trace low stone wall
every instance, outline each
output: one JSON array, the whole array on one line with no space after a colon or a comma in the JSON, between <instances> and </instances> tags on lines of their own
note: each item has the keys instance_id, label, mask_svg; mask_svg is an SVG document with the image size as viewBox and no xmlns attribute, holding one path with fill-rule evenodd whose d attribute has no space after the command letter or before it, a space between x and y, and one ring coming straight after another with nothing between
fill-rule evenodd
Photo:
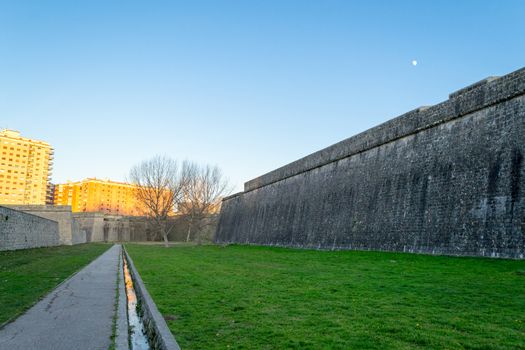
<instances>
[{"instance_id":1,"label":"low stone wall","mask_svg":"<svg viewBox=\"0 0 525 350\"><path fill-rule=\"evenodd\" d=\"M0 251L7 250L13 250L52 246L56 246L60 244L58 223L54 221L34 215L12 209L6 207L0 206Z\"/></svg>"},{"instance_id":2,"label":"low stone wall","mask_svg":"<svg viewBox=\"0 0 525 350\"><path fill-rule=\"evenodd\" d=\"M80 227L85 233L87 242L104 242L104 214L100 213L73 213L73 216L78 223Z\"/></svg>"},{"instance_id":3,"label":"low stone wall","mask_svg":"<svg viewBox=\"0 0 525 350\"><path fill-rule=\"evenodd\" d=\"M143 217L133 217L127 216L109 215L101 213L73 213L75 219L79 224L80 228L86 232L86 240L89 242L115 242L138 241L146 241L151 240L149 233L151 230L149 227L148 220Z\"/></svg>"},{"instance_id":4,"label":"low stone wall","mask_svg":"<svg viewBox=\"0 0 525 350\"><path fill-rule=\"evenodd\" d=\"M60 239L60 244L67 245L86 243L86 234L81 229L79 224L74 219L71 206L36 205L21 205L13 206L9 205L8 207L16 210L21 211L58 222Z\"/></svg>"},{"instance_id":5,"label":"low stone wall","mask_svg":"<svg viewBox=\"0 0 525 350\"><path fill-rule=\"evenodd\" d=\"M87 242L114 242L153 241L161 239L156 233L155 227L148 218L139 216L125 216L111 215L100 213L73 213L73 217L78 224L81 230L85 231ZM218 215L213 214L208 218L202 228L198 231L194 230L191 235L191 241L212 242L218 218ZM186 221L174 217L174 226L169 235L169 240L179 242L186 240L188 226Z\"/></svg>"},{"instance_id":6,"label":"low stone wall","mask_svg":"<svg viewBox=\"0 0 525 350\"><path fill-rule=\"evenodd\" d=\"M152 224L151 220L145 217L125 217L107 216L106 223L109 227L108 232L115 230L115 226L122 227L125 231L120 235L131 241L160 241L161 237L158 235L157 228ZM213 214L205 220L199 229L194 228L191 232L190 240L197 242L213 242L218 219L218 214ZM188 222L179 217L172 217L169 224L173 226L168 236L169 241L174 242L185 242L188 234ZM119 219L125 222L118 225ZM117 236L109 234L110 242L112 237Z\"/></svg>"},{"instance_id":7,"label":"low stone wall","mask_svg":"<svg viewBox=\"0 0 525 350\"><path fill-rule=\"evenodd\" d=\"M217 225L218 219L218 214L211 214L203 221L199 229L193 229L191 232L190 241L198 242L203 243L209 243L213 242ZM188 229L188 225L187 221L181 219L176 222L173 228L168 237L169 241L178 242L185 242L187 237Z\"/></svg>"}]
</instances>

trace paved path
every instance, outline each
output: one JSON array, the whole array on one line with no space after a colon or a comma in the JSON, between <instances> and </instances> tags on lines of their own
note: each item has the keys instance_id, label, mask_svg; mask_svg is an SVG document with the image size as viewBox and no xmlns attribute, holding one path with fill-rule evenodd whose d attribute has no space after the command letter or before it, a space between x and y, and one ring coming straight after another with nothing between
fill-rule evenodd
<instances>
[{"instance_id":1,"label":"paved path","mask_svg":"<svg viewBox=\"0 0 525 350\"><path fill-rule=\"evenodd\" d=\"M47 350L65 350L100 349L107 350L111 343L111 339L116 297L117 274L121 249L120 245L115 245L71 278L59 286L42 300L13 322L0 329L0 350L30 349Z\"/></svg>"}]
</instances>

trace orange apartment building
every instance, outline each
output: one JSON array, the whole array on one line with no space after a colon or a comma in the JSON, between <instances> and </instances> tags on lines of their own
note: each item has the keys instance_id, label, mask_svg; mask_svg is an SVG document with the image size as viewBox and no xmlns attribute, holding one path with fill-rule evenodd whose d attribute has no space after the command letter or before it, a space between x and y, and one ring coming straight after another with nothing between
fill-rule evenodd
<instances>
[{"instance_id":1,"label":"orange apartment building","mask_svg":"<svg viewBox=\"0 0 525 350\"><path fill-rule=\"evenodd\" d=\"M135 187L129 184L107 180L102 180L94 178L88 178L81 181L55 185L54 194L54 205L70 205L73 212L101 212L107 214L133 216L139 216L144 214L140 204L135 198Z\"/></svg>"},{"instance_id":2,"label":"orange apartment building","mask_svg":"<svg viewBox=\"0 0 525 350\"><path fill-rule=\"evenodd\" d=\"M0 204L15 205L44 205L49 198L51 189L50 178L52 170L53 158L53 149L49 144L45 142L22 137L18 131L4 129L0 131Z\"/></svg>"}]
</instances>

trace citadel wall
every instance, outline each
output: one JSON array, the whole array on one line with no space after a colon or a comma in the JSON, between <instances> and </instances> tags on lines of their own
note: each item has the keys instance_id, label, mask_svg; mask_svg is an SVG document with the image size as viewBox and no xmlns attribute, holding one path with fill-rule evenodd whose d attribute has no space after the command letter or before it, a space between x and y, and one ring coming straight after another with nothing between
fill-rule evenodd
<instances>
[{"instance_id":1,"label":"citadel wall","mask_svg":"<svg viewBox=\"0 0 525 350\"><path fill-rule=\"evenodd\" d=\"M242 243L312 248L398 251L443 254L523 258L525 243L525 165L525 68L501 77L491 77L451 94L448 100L433 106L420 108L247 182L243 192L224 199L215 240L219 243Z\"/></svg>"}]
</instances>

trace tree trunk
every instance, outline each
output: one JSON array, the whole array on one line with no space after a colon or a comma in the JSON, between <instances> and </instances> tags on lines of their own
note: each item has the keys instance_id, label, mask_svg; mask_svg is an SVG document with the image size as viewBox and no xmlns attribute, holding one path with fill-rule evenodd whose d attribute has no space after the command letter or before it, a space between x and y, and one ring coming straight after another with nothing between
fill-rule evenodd
<instances>
[{"instance_id":1,"label":"tree trunk","mask_svg":"<svg viewBox=\"0 0 525 350\"><path fill-rule=\"evenodd\" d=\"M191 222L189 222L188 225L188 229L187 233L186 242L189 242L190 241L191 233Z\"/></svg>"},{"instance_id":2,"label":"tree trunk","mask_svg":"<svg viewBox=\"0 0 525 350\"><path fill-rule=\"evenodd\" d=\"M201 233L200 229L197 229L196 239L197 241L197 245L201 245L202 244L201 237Z\"/></svg>"},{"instance_id":3,"label":"tree trunk","mask_svg":"<svg viewBox=\"0 0 525 350\"><path fill-rule=\"evenodd\" d=\"M168 232L166 229L166 224L165 222L161 222L160 225L160 229L162 236L162 237L164 241L164 245L167 249L169 247Z\"/></svg>"},{"instance_id":4,"label":"tree trunk","mask_svg":"<svg viewBox=\"0 0 525 350\"><path fill-rule=\"evenodd\" d=\"M167 249L169 247L168 234L165 230L163 230L163 234L164 244Z\"/></svg>"}]
</instances>

